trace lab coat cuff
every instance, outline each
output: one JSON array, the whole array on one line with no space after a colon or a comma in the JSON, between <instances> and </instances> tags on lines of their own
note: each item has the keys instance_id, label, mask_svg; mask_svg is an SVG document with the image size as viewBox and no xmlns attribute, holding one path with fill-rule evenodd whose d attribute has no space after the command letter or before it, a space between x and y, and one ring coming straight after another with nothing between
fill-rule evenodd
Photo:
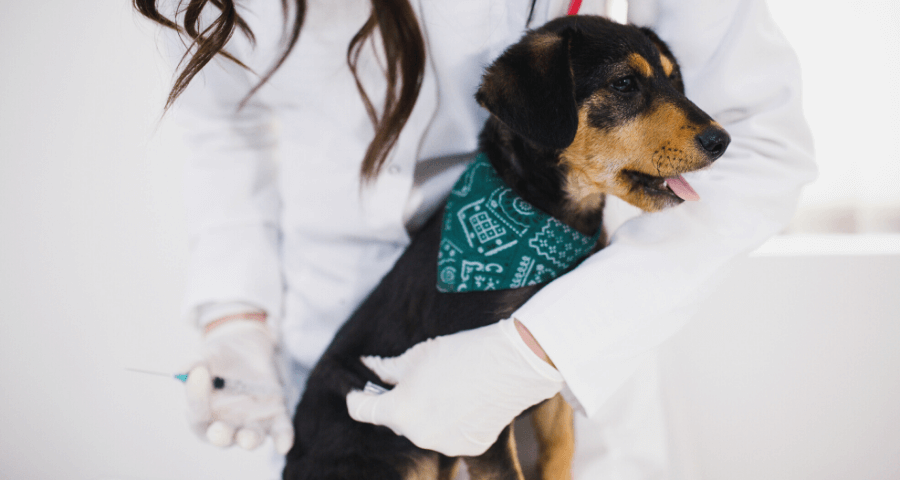
<instances>
[{"instance_id":1,"label":"lab coat cuff","mask_svg":"<svg viewBox=\"0 0 900 480\"><path fill-rule=\"evenodd\" d=\"M202 328L206 328L212 323L224 318L247 314L248 315L266 314L265 310L250 303L238 301L221 302L202 305L197 308L197 323Z\"/></svg>"},{"instance_id":2,"label":"lab coat cuff","mask_svg":"<svg viewBox=\"0 0 900 480\"><path fill-rule=\"evenodd\" d=\"M631 359L615 360L598 358L594 349L587 345L572 345L566 340L567 336L559 335L557 329L566 328L567 323L564 319L547 317L544 312L541 320L537 320L527 311L520 310L514 316L527 327L549 357L565 380L566 386L563 392L565 398L570 405L590 418L600 411L605 401L611 397L634 373L644 360L643 355Z\"/></svg>"}]
</instances>

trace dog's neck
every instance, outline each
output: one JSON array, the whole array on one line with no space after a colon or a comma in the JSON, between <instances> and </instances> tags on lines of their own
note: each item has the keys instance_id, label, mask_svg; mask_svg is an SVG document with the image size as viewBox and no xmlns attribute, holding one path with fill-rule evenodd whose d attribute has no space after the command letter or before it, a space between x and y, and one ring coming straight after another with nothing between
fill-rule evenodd
<instances>
[{"instance_id":1,"label":"dog's neck","mask_svg":"<svg viewBox=\"0 0 900 480\"><path fill-rule=\"evenodd\" d=\"M487 155L492 165L506 184L527 202L585 235L592 235L601 227L602 218L603 200L598 202L599 208L587 210L577 209L567 197L563 188L564 176L564 167L560 165L560 151L541 147L516 134L493 116L487 121L481 135L481 148Z\"/></svg>"}]
</instances>

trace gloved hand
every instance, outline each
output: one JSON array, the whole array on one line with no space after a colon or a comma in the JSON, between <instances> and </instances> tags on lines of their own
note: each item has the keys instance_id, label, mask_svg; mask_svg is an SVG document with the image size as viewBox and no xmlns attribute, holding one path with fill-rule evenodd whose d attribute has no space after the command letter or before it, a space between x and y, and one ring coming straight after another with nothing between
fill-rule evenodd
<instances>
[{"instance_id":1,"label":"gloved hand","mask_svg":"<svg viewBox=\"0 0 900 480\"><path fill-rule=\"evenodd\" d=\"M481 454L495 442L502 430L527 408L553 396L561 390L564 382L559 372L529 349L516 330L513 318L484 327L437 338L417 344L396 358L364 357L362 362L385 382L396 386L388 392L377 394L354 391L347 395L348 412L355 420L384 426L407 438L420 448L432 450L451 456L472 456Z\"/></svg>"},{"instance_id":2,"label":"gloved hand","mask_svg":"<svg viewBox=\"0 0 900 480\"><path fill-rule=\"evenodd\" d=\"M284 390L275 365L275 341L265 323L252 320L234 319L217 326L205 334L202 349L202 361L196 362L188 370L186 385L189 421L194 431L217 446L226 447L234 442L250 451L260 445L266 436L272 436L277 451L283 455L292 447L294 437L292 425L285 404ZM213 389L213 377L226 379L225 389Z\"/></svg>"}]
</instances>

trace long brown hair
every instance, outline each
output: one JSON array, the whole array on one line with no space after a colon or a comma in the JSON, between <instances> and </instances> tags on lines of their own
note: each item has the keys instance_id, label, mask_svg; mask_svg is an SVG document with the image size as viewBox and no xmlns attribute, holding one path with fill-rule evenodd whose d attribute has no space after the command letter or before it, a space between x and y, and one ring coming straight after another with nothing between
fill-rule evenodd
<instances>
[{"instance_id":1,"label":"long brown hair","mask_svg":"<svg viewBox=\"0 0 900 480\"><path fill-rule=\"evenodd\" d=\"M368 181L376 177L399 136L413 109L420 90L424 73L425 59L424 40L413 10L407 0L371 0L372 10L370 17L349 43L347 54L347 60L371 121L375 127L375 135L367 150L362 163L361 176ZM165 109L168 110L196 75L218 54L249 70L240 60L227 53L223 49L237 28L252 44L256 40L249 27L237 12L233 0L179 0L176 17L184 13L181 25L161 14L157 7L157 0L132 0L136 10L145 17L165 27L173 29L188 37L191 42L179 66L180 71L169 93ZM379 116L358 78L356 67L364 43L377 28L380 33L387 62L385 74L387 82L383 112ZM278 59L248 94L245 101L264 85L285 61L297 43L306 12L306 0L295 0L285 48ZM200 26L200 14L209 4L219 11L218 16L205 28ZM292 9L287 0L281 0L286 26Z\"/></svg>"}]
</instances>

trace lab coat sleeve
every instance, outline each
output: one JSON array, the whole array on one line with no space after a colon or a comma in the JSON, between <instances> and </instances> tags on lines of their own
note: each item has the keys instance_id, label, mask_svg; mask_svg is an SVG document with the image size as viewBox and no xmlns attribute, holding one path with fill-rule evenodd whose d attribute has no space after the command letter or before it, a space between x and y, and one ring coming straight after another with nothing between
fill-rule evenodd
<instances>
[{"instance_id":1,"label":"lab coat sleeve","mask_svg":"<svg viewBox=\"0 0 900 480\"><path fill-rule=\"evenodd\" d=\"M217 58L208 64L177 100L172 114L183 132L189 151L185 174L185 192L190 240L190 256L183 313L188 321L195 323L211 320L201 312L206 307L224 302L239 302L279 316L282 303L282 278L279 259L279 231L280 200L278 194L275 156L276 134L271 111L254 97L244 107L238 108L256 81L256 76L227 59ZM184 52L184 41L173 32L166 30L162 32L172 61L177 64ZM227 48L239 58L250 52L250 45L237 32Z\"/></svg>"},{"instance_id":2,"label":"lab coat sleeve","mask_svg":"<svg viewBox=\"0 0 900 480\"><path fill-rule=\"evenodd\" d=\"M792 216L802 186L815 178L811 136L802 114L799 65L793 51L775 25L762 0L663 0L629 2L631 22L651 26L670 46L682 66L688 97L726 127L733 140L725 155L707 170L685 175L701 197L701 202L688 202L661 212L641 215L623 224L613 235L609 246L583 262L578 268L548 285L513 315L526 325L563 375L570 390L588 415L595 413L655 347L675 333L690 318L696 304L718 272L741 253L748 252L785 227Z\"/></svg>"}]
</instances>

